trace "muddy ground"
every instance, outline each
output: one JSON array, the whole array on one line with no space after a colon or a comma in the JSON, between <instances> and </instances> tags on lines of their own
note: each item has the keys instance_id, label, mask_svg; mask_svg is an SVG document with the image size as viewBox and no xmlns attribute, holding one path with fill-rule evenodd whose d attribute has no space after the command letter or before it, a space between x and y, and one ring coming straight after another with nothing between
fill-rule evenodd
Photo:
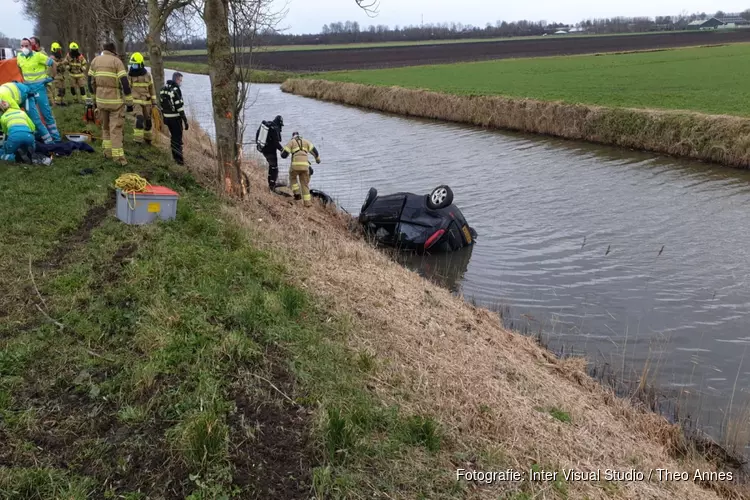
<instances>
[{"instance_id":1,"label":"muddy ground","mask_svg":"<svg viewBox=\"0 0 750 500\"><path fill-rule=\"evenodd\" d=\"M468 43L388 47L302 51L256 52L253 56L255 66L262 69L302 72L366 69L510 58L551 56L670 48L710 44L750 42L750 29L727 32L683 32L620 36L578 37L565 38L565 34L544 38ZM201 63L207 63L207 55L171 56L167 60Z\"/></svg>"}]
</instances>

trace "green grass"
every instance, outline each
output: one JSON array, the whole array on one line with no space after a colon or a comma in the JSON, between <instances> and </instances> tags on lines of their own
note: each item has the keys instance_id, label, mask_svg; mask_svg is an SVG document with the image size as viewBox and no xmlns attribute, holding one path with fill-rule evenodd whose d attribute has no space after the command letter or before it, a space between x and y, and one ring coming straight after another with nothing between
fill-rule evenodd
<instances>
[{"instance_id":1,"label":"green grass","mask_svg":"<svg viewBox=\"0 0 750 500\"><path fill-rule=\"evenodd\" d=\"M746 84L750 77L750 44L733 44L724 46L681 49L613 55L556 57L521 59L375 70L322 73L313 77L337 81L424 89L460 95L494 95L618 107L679 109L718 114L750 116L750 87Z\"/></svg>"},{"instance_id":2,"label":"green grass","mask_svg":"<svg viewBox=\"0 0 750 500\"><path fill-rule=\"evenodd\" d=\"M296 45L270 45L257 48L253 50L274 51L300 51L333 50L365 48L394 47L402 47L426 45L463 44L504 41L518 41L554 38L564 35L548 36L501 37L478 39L432 40L377 42L370 42L338 44ZM567 38L593 38L619 36L634 36L659 33L659 32L644 33L606 34L569 34L563 36ZM171 50L164 55L172 56L186 56L203 55L207 53L206 49ZM664 33L680 33L684 31L661 32ZM250 48L243 48L243 52L247 52Z\"/></svg>"},{"instance_id":3,"label":"green grass","mask_svg":"<svg viewBox=\"0 0 750 500\"><path fill-rule=\"evenodd\" d=\"M347 339L353 323L347 315L331 313L317 298L292 285L285 257L257 250L252 233L227 218L221 199L204 189L160 149L134 146L128 124L125 148L130 165L122 169L95 153L56 159L51 167L7 165L0 166L0 254L0 470L0 498L11 500L61 498L288 498L288 488L314 491L322 498L371 498L377 493L409 497L454 498L452 472L439 466L445 445L439 424L428 415L408 415L396 407L384 406L367 387L367 379L378 366L369 356L348 350ZM152 183L169 186L181 194L175 221L136 227L123 224L112 215L113 181L125 172L139 172ZM55 110L61 130L80 130L82 106ZM86 167L94 174L78 175Z\"/></svg>"},{"instance_id":4,"label":"green grass","mask_svg":"<svg viewBox=\"0 0 750 500\"><path fill-rule=\"evenodd\" d=\"M296 73L267 70L251 70L249 81L252 83L283 83L286 79L298 76ZM190 73L209 75L209 68L208 64L202 63L185 62L176 60L165 59L165 67L171 70L182 71ZM148 66L148 61L145 62Z\"/></svg>"}]
</instances>

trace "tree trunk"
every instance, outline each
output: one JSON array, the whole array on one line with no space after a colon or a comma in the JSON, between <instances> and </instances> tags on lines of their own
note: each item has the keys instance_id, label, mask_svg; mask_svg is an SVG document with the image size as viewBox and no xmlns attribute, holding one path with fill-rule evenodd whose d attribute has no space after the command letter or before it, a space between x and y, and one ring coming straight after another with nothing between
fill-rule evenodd
<instances>
[{"instance_id":1,"label":"tree trunk","mask_svg":"<svg viewBox=\"0 0 750 500\"><path fill-rule=\"evenodd\" d=\"M162 55L162 47L161 34L163 27L162 18L158 0L148 0L148 13L149 33L146 41L148 46L151 71L155 88L157 92L164 86L165 79L164 74L164 63Z\"/></svg>"},{"instance_id":2,"label":"tree trunk","mask_svg":"<svg viewBox=\"0 0 750 500\"><path fill-rule=\"evenodd\" d=\"M242 178L238 154L237 135L234 115L237 99L237 84L234 59L231 52L231 40L228 23L228 0L206 0L204 15L207 31L208 59L216 137L218 172L220 182L225 186L225 194L242 197L243 193Z\"/></svg>"},{"instance_id":3,"label":"tree trunk","mask_svg":"<svg viewBox=\"0 0 750 500\"><path fill-rule=\"evenodd\" d=\"M115 20L117 21L112 21L111 27L115 45L118 57L119 57L127 67L124 27L124 22L120 20Z\"/></svg>"}]
</instances>

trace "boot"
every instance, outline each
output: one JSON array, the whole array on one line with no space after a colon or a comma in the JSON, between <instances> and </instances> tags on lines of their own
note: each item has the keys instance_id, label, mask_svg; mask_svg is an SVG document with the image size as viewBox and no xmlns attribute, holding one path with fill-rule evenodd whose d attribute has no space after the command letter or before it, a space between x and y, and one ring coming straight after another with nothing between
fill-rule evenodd
<instances>
[{"instance_id":1,"label":"boot","mask_svg":"<svg viewBox=\"0 0 750 500\"><path fill-rule=\"evenodd\" d=\"M128 164L128 163L125 157L119 157L113 161L122 166L127 166Z\"/></svg>"}]
</instances>

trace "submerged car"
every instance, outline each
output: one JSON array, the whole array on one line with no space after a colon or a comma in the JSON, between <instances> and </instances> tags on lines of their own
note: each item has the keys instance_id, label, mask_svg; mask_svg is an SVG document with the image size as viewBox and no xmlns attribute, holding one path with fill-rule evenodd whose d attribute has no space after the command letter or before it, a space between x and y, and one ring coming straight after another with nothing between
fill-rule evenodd
<instances>
[{"instance_id":1,"label":"submerged car","mask_svg":"<svg viewBox=\"0 0 750 500\"><path fill-rule=\"evenodd\" d=\"M462 213L453 203L453 192L449 186L441 185L434 189L427 195L419 195L407 192L400 192L380 197L375 187L370 189L359 214L359 221L365 233L379 244L420 253L428 252L432 253L453 251L473 245L477 236L476 232L469 226Z\"/></svg>"}]
</instances>

